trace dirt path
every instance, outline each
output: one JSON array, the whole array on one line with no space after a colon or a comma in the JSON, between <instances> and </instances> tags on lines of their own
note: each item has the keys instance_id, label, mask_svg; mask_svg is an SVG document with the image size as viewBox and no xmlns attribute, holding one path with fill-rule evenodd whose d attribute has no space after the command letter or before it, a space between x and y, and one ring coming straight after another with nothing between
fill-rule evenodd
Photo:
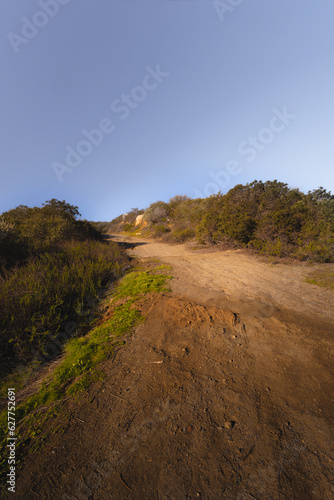
<instances>
[{"instance_id":1,"label":"dirt path","mask_svg":"<svg viewBox=\"0 0 334 500\"><path fill-rule=\"evenodd\" d=\"M224 302L231 304L231 301L242 302L244 307L249 302L251 309L263 305L262 314L268 307L268 313L276 308L298 312L305 316L316 317L321 320L334 322L334 297L332 292L314 285L305 282L305 278L313 269L299 263L286 265L282 264L265 264L264 260L247 254L239 250L218 251L214 253L204 253L192 250L186 244L173 246L152 240L140 240L136 238L116 237L112 238L117 241L125 241L136 245L131 253L140 258L155 258L172 265L176 278L173 282L173 291L177 294L206 302L217 299L220 305Z\"/></svg>"},{"instance_id":2,"label":"dirt path","mask_svg":"<svg viewBox=\"0 0 334 500\"><path fill-rule=\"evenodd\" d=\"M334 499L333 438L334 381L331 359L333 353L334 293L303 282L308 269L301 265L270 265L255 257L235 251L204 253L190 250L185 246L171 246L160 243L126 238L133 247L130 253L141 259L158 259L173 266L172 292L142 303L142 311L148 318L114 359L105 364L106 380L69 407L70 419L65 434L52 437L45 450L33 455L18 479L20 486L17 498L32 498L79 499L141 499L146 500L220 499L237 500Z\"/></svg>"}]
</instances>

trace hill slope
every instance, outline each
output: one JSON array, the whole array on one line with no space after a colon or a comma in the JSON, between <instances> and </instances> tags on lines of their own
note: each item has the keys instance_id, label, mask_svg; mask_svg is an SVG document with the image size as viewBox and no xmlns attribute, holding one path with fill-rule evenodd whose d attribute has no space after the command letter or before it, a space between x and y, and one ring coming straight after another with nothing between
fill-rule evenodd
<instances>
[{"instance_id":1,"label":"hill slope","mask_svg":"<svg viewBox=\"0 0 334 500\"><path fill-rule=\"evenodd\" d=\"M156 499L236 499L261 498L331 499L333 495L333 460L330 429L333 422L333 400L334 380L330 359L333 352L334 292L304 282L309 269L303 265L281 264L274 266L237 251L206 253L147 240L126 238L126 244L133 247L131 254L144 261L156 259L173 266L172 292L143 299L140 311L148 316L145 324L139 326L126 347L103 366L107 376L102 385L92 387L79 401L69 402L70 419L65 433L50 440L44 450L35 453L23 469L18 481L18 498L27 498L27 491L34 491L43 498Z\"/></svg>"}]
</instances>

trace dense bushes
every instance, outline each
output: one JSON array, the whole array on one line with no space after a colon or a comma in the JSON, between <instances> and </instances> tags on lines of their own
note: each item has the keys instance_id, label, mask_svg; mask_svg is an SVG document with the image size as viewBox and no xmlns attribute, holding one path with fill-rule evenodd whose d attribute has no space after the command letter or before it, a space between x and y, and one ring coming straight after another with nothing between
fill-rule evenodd
<instances>
[{"instance_id":1,"label":"dense bushes","mask_svg":"<svg viewBox=\"0 0 334 500\"><path fill-rule=\"evenodd\" d=\"M7 272L0 280L0 306L1 310L0 333L0 346L3 353L17 356L23 359L29 358L33 348L41 349L49 335L53 335L70 320L79 323L83 318L83 306L88 297L96 297L99 289L114 277L120 276L126 260L119 247L115 243L107 244L96 242L87 242L83 244L76 242L63 245L62 249L53 253L46 253L38 257L33 257L23 266L15 268Z\"/></svg>"},{"instance_id":2,"label":"dense bushes","mask_svg":"<svg viewBox=\"0 0 334 500\"><path fill-rule=\"evenodd\" d=\"M287 184L275 180L266 182L256 181L246 185L237 185L224 195L220 193L205 199L190 199L185 196L176 196L167 203L161 202L153 203L144 213L144 218L148 223L142 233L176 243L181 243L196 236L200 244L226 242L230 245L251 248L261 252L275 256L289 256L326 262L334 261L334 196L322 187L306 194L295 188L289 188ZM115 220L114 230L123 229Z\"/></svg>"},{"instance_id":3,"label":"dense bushes","mask_svg":"<svg viewBox=\"0 0 334 500\"><path fill-rule=\"evenodd\" d=\"M145 220L151 223L159 223L167 219L167 218L169 214L169 207L167 203L161 201L157 201L159 202L152 203L148 209L144 211L144 220Z\"/></svg>"},{"instance_id":4,"label":"dense bushes","mask_svg":"<svg viewBox=\"0 0 334 500\"><path fill-rule=\"evenodd\" d=\"M45 252L53 251L64 242L70 240L82 241L89 240L102 240L101 233L91 224L86 221L76 220L79 215L78 208L63 201L52 199L44 204L42 208L37 207L31 208L22 205L16 208L2 214L0 225L0 270L20 263L30 256L39 255Z\"/></svg>"},{"instance_id":5,"label":"dense bushes","mask_svg":"<svg viewBox=\"0 0 334 500\"><path fill-rule=\"evenodd\" d=\"M53 338L68 321L75 321L78 325L84 321L83 305L97 296L99 289L121 274L128 261L124 251L115 243L101 242L101 234L89 222L77 220L79 213L76 207L55 200L45 203L44 208L30 208L21 206L3 214L0 219L0 262L1 266L0 283L0 347L2 355L9 359L30 361L34 350L41 352L45 343L51 335Z\"/></svg>"},{"instance_id":6,"label":"dense bushes","mask_svg":"<svg viewBox=\"0 0 334 500\"><path fill-rule=\"evenodd\" d=\"M28 252L26 242L22 238L20 239L18 233L15 228L15 224L6 221L2 216L0 219L0 274L3 269L13 266L16 263L23 260L27 256Z\"/></svg>"},{"instance_id":7,"label":"dense bushes","mask_svg":"<svg viewBox=\"0 0 334 500\"><path fill-rule=\"evenodd\" d=\"M296 256L303 259L310 258L320 261L331 261L334 257L333 213L334 205L334 197L321 188L306 195L298 190L289 188L287 184L276 181L261 182L255 181L245 186L237 185L225 195L220 194L210 197L208 210L198 227L197 232L199 239L203 242L207 241L216 242L231 238L241 245L250 247L269 254L279 256Z\"/></svg>"},{"instance_id":8,"label":"dense bushes","mask_svg":"<svg viewBox=\"0 0 334 500\"><path fill-rule=\"evenodd\" d=\"M169 240L175 243L182 243L190 239L195 237L195 232L194 230L190 228L185 228L187 229L175 229L170 233Z\"/></svg>"},{"instance_id":9,"label":"dense bushes","mask_svg":"<svg viewBox=\"0 0 334 500\"><path fill-rule=\"evenodd\" d=\"M147 229L149 234L151 232L156 237L163 237L164 241L169 241L175 243L181 243L187 240L195 237L195 229L202 218L205 212L207 204L207 200L193 200L185 196L175 196L167 203L161 202L153 203L144 213L144 219L150 223Z\"/></svg>"}]
</instances>

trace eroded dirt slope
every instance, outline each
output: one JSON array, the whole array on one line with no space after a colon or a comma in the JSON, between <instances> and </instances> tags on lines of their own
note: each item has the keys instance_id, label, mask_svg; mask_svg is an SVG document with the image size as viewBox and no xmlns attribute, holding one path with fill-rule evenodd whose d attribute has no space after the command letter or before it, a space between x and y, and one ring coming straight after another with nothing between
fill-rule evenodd
<instances>
[{"instance_id":1,"label":"eroded dirt slope","mask_svg":"<svg viewBox=\"0 0 334 500\"><path fill-rule=\"evenodd\" d=\"M18 478L18 498L93 499L157 499L162 500L195 499L330 499L334 498L333 455L332 444L334 383L331 359L333 351L333 293L303 282L306 269L297 265L269 265L239 252L195 253L183 246L172 246L145 241L133 248L132 253L141 258L155 258L173 265L172 293L152 297L142 303L142 312L147 315L147 322L138 328L126 347L103 366L107 376L103 385L97 385L68 408L71 418L65 433L51 438L44 450L33 454Z\"/></svg>"}]
</instances>

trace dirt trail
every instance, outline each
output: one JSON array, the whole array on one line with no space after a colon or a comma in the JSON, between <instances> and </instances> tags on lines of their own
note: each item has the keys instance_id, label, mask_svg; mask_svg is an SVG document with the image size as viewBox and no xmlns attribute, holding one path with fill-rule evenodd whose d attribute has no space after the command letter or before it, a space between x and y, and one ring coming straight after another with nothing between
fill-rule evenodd
<instances>
[{"instance_id":1,"label":"dirt trail","mask_svg":"<svg viewBox=\"0 0 334 500\"><path fill-rule=\"evenodd\" d=\"M252 309L263 305L263 313L267 307L268 311L274 308L289 310L300 313L304 315L334 322L334 300L332 292L314 285L305 282L305 277L313 270L298 263L286 265L282 264L266 264L258 258L238 250L219 251L212 253L204 253L192 250L188 245L170 245L151 240L138 240L138 238L127 238L114 236L113 240L129 242L136 245L132 254L140 258L156 258L173 266L176 278L173 282L173 291L180 295L207 302L218 298L220 305L224 302L231 304L231 300L250 304Z\"/></svg>"},{"instance_id":2,"label":"dirt trail","mask_svg":"<svg viewBox=\"0 0 334 500\"><path fill-rule=\"evenodd\" d=\"M107 377L103 385L95 387L68 408L71 418L65 433L50 440L45 449L33 455L18 479L19 488L17 498L32 498L77 499L181 500L186 499L270 500L297 499L334 499L333 438L334 381L331 359L333 353L334 293L303 282L308 269L300 264L270 265L256 257L236 251L203 253L179 246L128 238L120 238L134 248L129 253L141 259L158 259L173 266L172 292L143 301L141 308L147 318L113 360L107 362L104 367Z\"/></svg>"}]
</instances>

